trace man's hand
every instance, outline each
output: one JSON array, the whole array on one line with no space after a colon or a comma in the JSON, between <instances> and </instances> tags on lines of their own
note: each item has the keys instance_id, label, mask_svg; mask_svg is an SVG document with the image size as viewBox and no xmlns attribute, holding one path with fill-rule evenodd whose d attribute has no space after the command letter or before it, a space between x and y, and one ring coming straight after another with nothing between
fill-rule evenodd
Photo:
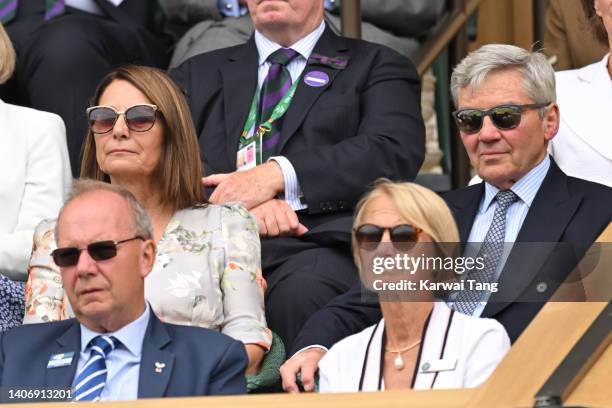
<instances>
[{"instance_id":1,"label":"man's hand","mask_svg":"<svg viewBox=\"0 0 612 408\"><path fill-rule=\"evenodd\" d=\"M282 380L282 385L284 390L291 393L298 393L299 391L296 381L296 375L301 372L301 380L305 391L309 392L313 391L315 383L315 374L318 369L318 363L326 353L326 350L316 347L299 352L284 363L280 368L280 372Z\"/></svg>"},{"instance_id":2,"label":"man's hand","mask_svg":"<svg viewBox=\"0 0 612 408\"><path fill-rule=\"evenodd\" d=\"M263 203L276 197L276 194L284 192L284 179L282 171L279 165L273 160L252 169L240 172L236 172L223 174L216 174L203 178L202 182L205 187L216 187L209 200L212 204L221 204L234 201L239 201L249 210Z\"/></svg>"},{"instance_id":3,"label":"man's hand","mask_svg":"<svg viewBox=\"0 0 612 408\"><path fill-rule=\"evenodd\" d=\"M296 213L288 204L285 200L272 199L252 209L250 212L258 221L260 236L265 237L290 236L299 236L309 231L306 227L300 223Z\"/></svg>"}]
</instances>

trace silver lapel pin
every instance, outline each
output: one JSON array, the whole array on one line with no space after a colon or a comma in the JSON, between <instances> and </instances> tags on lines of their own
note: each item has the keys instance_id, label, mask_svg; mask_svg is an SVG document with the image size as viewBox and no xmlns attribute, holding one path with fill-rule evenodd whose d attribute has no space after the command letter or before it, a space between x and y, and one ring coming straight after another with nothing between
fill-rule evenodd
<instances>
[{"instance_id":1,"label":"silver lapel pin","mask_svg":"<svg viewBox=\"0 0 612 408\"><path fill-rule=\"evenodd\" d=\"M166 364L164 363L159 362L155 362L155 372L158 373L162 373L163 368L165 368Z\"/></svg>"}]
</instances>

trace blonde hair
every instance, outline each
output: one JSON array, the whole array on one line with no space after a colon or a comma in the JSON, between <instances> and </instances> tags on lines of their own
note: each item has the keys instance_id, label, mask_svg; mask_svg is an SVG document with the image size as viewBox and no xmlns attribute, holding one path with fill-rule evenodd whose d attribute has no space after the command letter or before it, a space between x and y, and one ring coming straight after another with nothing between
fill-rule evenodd
<instances>
[{"instance_id":1,"label":"blonde hair","mask_svg":"<svg viewBox=\"0 0 612 408\"><path fill-rule=\"evenodd\" d=\"M144 66L128 65L115 70L102 79L91 101L92 106L98 104L101 96L108 86L115 80L125 80L138 89L157 107L164 130L164 142L162 156L157 170L163 196L172 205L174 210L192 207L206 202L201 184L202 166L196 133L189 108L182 92L169 76L159 69ZM97 162L94 135L90 128L83 146L83 156L81 166L81 177L110 182L109 176L102 171Z\"/></svg>"},{"instance_id":2,"label":"blonde hair","mask_svg":"<svg viewBox=\"0 0 612 408\"><path fill-rule=\"evenodd\" d=\"M0 85L4 83L11 77L13 73L15 68L16 58L15 51L11 41L1 22L0 24Z\"/></svg>"},{"instance_id":3,"label":"blonde hair","mask_svg":"<svg viewBox=\"0 0 612 408\"><path fill-rule=\"evenodd\" d=\"M374 183L374 188L363 196L357 205L353 227L357 227L361 225L369 204L375 199L384 196L388 197L396 207L399 215L408 221L415 227L420 228L431 237L434 242L443 243L449 243L460 242L459 233L453 215L443 199L432 191L415 183L403 182L393 182L387 179L379 179ZM359 271L361 272L361 263L354 229L352 235L353 256Z\"/></svg>"}]
</instances>

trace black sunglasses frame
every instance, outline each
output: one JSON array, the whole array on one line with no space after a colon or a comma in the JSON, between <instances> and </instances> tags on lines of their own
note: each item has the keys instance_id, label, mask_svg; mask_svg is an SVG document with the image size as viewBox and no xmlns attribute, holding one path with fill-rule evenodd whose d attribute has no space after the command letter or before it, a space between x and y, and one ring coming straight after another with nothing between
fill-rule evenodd
<instances>
[{"instance_id":1,"label":"black sunglasses frame","mask_svg":"<svg viewBox=\"0 0 612 408\"><path fill-rule=\"evenodd\" d=\"M138 104L131 106L123 111L119 111L111 106L106 106L102 105L94 106L87 108L86 112L88 124L93 134L102 134L110 132L114 127L120 115L124 115L125 121L128 128L129 129L135 132L145 132L153 128L156 122L159 109L157 105L151 104ZM151 126L145 129L136 129L132 127L131 122L133 120L128 117L128 112L135 108L142 107L144 106L153 109L153 119L151 123ZM108 109L114 112L115 116L112 124L108 130L102 131L95 131L92 122L91 117L91 113L97 109Z\"/></svg>"},{"instance_id":2,"label":"black sunglasses frame","mask_svg":"<svg viewBox=\"0 0 612 408\"><path fill-rule=\"evenodd\" d=\"M134 237L118 241L108 240L95 242L88 244L86 248L70 247L57 248L51 254L56 265L60 267L68 267L77 265L80 258L81 252L85 250L89 253L90 257L96 261L101 261L114 258L117 254L118 245L127 242L138 239L145 240L142 236L134 236ZM103 251L105 250L112 250L111 255L100 255L99 251ZM70 258L70 262L61 261L68 257Z\"/></svg>"},{"instance_id":3,"label":"black sunglasses frame","mask_svg":"<svg viewBox=\"0 0 612 408\"><path fill-rule=\"evenodd\" d=\"M407 249L405 244L409 243L416 244L419 236L423 231L422 229L408 224L401 224L391 227L383 227L373 224L363 224L352 229L355 236L355 238L359 246L376 243L377 247L380 243L385 231L389 231L389 237L395 248L402 250ZM376 239L372 241L364 241L363 237L360 239L360 230L364 227L368 227L372 228L376 231L376 235L372 234ZM408 227L414 235L414 238L408 241L399 239L396 234L399 228L404 228Z\"/></svg>"},{"instance_id":4,"label":"black sunglasses frame","mask_svg":"<svg viewBox=\"0 0 612 408\"><path fill-rule=\"evenodd\" d=\"M520 105L512 104L507 104L496 106L487 110L472 108L465 108L452 112L452 115L455 120L457 126L461 132L468 134L473 134L479 132L482 128L485 116L489 116L495 127L501 130L510 130L519 126L522 118L522 114L527 110L538 109L544 108L550 104L550 102L543 102L545 103L524 104ZM479 126L472 130L468 130L462 129L462 120L459 116L465 112L477 112L481 113ZM518 115L518 120L510 126L501 125L495 115L497 110L506 108L505 109L511 108L517 110L512 114Z\"/></svg>"}]
</instances>

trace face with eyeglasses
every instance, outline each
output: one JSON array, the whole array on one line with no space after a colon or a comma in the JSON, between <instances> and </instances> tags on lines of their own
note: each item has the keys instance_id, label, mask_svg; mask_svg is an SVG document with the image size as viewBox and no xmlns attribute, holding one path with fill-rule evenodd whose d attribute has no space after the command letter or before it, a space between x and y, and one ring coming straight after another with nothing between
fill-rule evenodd
<instances>
[{"instance_id":1,"label":"face with eyeglasses","mask_svg":"<svg viewBox=\"0 0 612 408\"><path fill-rule=\"evenodd\" d=\"M459 91L457 111L453 114L460 131L461 137L472 164L481 178L501 189L507 189L541 162L547 153L547 144L557 132L559 124L559 110L555 103L546 104L544 119L540 118L536 102L531 99L524 90L522 73L510 70L505 70L490 73L478 88L465 87ZM482 111L488 111L486 116Z\"/></svg>"},{"instance_id":2,"label":"face with eyeglasses","mask_svg":"<svg viewBox=\"0 0 612 408\"><path fill-rule=\"evenodd\" d=\"M164 135L164 129L159 110L142 92L129 82L124 80L114 80L107 87L101 95L97 105L89 108L87 114L89 125L94 137L96 148L96 158L100 169L114 180L122 178L127 178L144 180L153 177L160 163L163 151Z\"/></svg>"},{"instance_id":3,"label":"face with eyeglasses","mask_svg":"<svg viewBox=\"0 0 612 408\"><path fill-rule=\"evenodd\" d=\"M78 320L91 329L100 332L113 331L136 319L144 310L144 279L152 268L155 257L155 244L150 240L135 238L133 218L129 206L124 198L115 193L104 191L94 191L78 197L65 207L58 221L59 235L58 249L52 252L60 267L64 288ZM111 243L124 240L124 242L115 245Z\"/></svg>"},{"instance_id":4,"label":"face with eyeglasses","mask_svg":"<svg viewBox=\"0 0 612 408\"><path fill-rule=\"evenodd\" d=\"M361 264L362 275L366 287L371 287L372 282L369 280L380 279L389 282L399 279L414 279L421 278L424 271L417 271L417 275L408 275L403 271L398 273L393 270L387 270L379 275L374 272L374 258L392 258L399 254L403 256L405 254L413 256L417 253L428 252L432 247L426 244L433 242L432 238L417 225L414 221L403 218L390 196L383 194L372 199L363 210L361 218L356 224L353 229L355 241Z\"/></svg>"}]
</instances>

